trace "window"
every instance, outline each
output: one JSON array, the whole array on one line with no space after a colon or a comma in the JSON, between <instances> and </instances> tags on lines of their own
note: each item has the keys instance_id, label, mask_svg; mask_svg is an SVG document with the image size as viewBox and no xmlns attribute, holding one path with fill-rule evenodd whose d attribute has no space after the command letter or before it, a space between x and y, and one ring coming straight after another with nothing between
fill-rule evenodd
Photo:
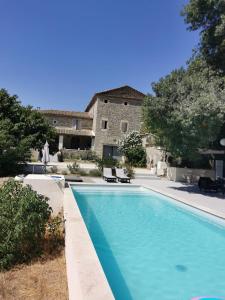
<instances>
[{"instance_id":1,"label":"window","mask_svg":"<svg viewBox=\"0 0 225 300\"><path fill-rule=\"evenodd\" d=\"M75 129L79 129L79 127L80 123L78 119L73 119L72 124L73 128Z\"/></svg>"},{"instance_id":2,"label":"window","mask_svg":"<svg viewBox=\"0 0 225 300\"><path fill-rule=\"evenodd\" d=\"M127 105L128 103L129 102L124 102L124 105Z\"/></svg>"},{"instance_id":3,"label":"window","mask_svg":"<svg viewBox=\"0 0 225 300\"><path fill-rule=\"evenodd\" d=\"M53 121L53 125L56 125L57 124L57 120L54 119Z\"/></svg>"},{"instance_id":4,"label":"window","mask_svg":"<svg viewBox=\"0 0 225 300\"><path fill-rule=\"evenodd\" d=\"M126 133L128 129L128 122L126 121L122 121L121 124L121 131L124 133Z\"/></svg>"},{"instance_id":5,"label":"window","mask_svg":"<svg viewBox=\"0 0 225 300\"><path fill-rule=\"evenodd\" d=\"M108 100L105 99L104 102L105 104L108 103Z\"/></svg>"},{"instance_id":6,"label":"window","mask_svg":"<svg viewBox=\"0 0 225 300\"><path fill-rule=\"evenodd\" d=\"M106 120L102 120L102 129L108 129L108 121Z\"/></svg>"}]
</instances>

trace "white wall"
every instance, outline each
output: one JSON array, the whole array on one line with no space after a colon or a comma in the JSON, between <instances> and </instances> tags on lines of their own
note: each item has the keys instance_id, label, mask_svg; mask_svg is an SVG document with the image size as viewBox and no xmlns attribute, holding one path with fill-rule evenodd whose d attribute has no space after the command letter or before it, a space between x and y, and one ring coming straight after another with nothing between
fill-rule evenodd
<instances>
[{"instance_id":1,"label":"white wall","mask_svg":"<svg viewBox=\"0 0 225 300\"><path fill-rule=\"evenodd\" d=\"M169 167L167 169L167 178L172 181L189 182L197 182L200 176L201 177L209 177L213 179L215 179L215 170L194 169L185 168L181 168Z\"/></svg>"},{"instance_id":2,"label":"white wall","mask_svg":"<svg viewBox=\"0 0 225 300\"><path fill-rule=\"evenodd\" d=\"M146 152L147 164L147 168L155 167L157 165L158 161L161 161L163 154L163 152L155 147L147 147L145 148ZM153 165L151 165L151 161L153 161Z\"/></svg>"}]
</instances>

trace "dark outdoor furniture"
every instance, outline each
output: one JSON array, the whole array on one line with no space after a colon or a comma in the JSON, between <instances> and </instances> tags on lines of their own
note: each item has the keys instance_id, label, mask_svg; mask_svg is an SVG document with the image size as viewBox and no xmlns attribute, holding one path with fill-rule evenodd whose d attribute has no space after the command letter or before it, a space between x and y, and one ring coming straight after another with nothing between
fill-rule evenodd
<instances>
[{"instance_id":1,"label":"dark outdoor furniture","mask_svg":"<svg viewBox=\"0 0 225 300\"><path fill-rule=\"evenodd\" d=\"M198 182L198 186L201 192L202 191L208 192L210 191L219 192L219 191L224 193L225 191L225 183L224 179L220 178L216 179L218 180L213 180L209 177L200 177Z\"/></svg>"},{"instance_id":2,"label":"dark outdoor furniture","mask_svg":"<svg viewBox=\"0 0 225 300\"><path fill-rule=\"evenodd\" d=\"M83 182L82 178L78 177L80 176L70 175L65 175L65 181L68 182Z\"/></svg>"},{"instance_id":3,"label":"dark outdoor furniture","mask_svg":"<svg viewBox=\"0 0 225 300\"><path fill-rule=\"evenodd\" d=\"M108 182L116 182L117 178L116 180L116 177L112 175L112 169L110 168L103 168L103 179L107 181Z\"/></svg>"}]
</instances>

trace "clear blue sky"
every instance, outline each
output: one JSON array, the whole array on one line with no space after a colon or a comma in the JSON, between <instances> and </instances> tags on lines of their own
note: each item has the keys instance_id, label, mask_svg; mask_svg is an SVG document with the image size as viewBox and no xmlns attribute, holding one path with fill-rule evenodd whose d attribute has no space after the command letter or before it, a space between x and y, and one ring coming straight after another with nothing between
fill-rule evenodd
<instances>
[{"instance_id":1,"label":"clear blue sky","mask_svg":"<svg viewBox=\"0 0 225 300\"><path fill-rule=\"evenodd\" d=\"M11 94L17 94L24 105L30 104L35 107L71 110L83 110L94 93L107 89L114 88L124 85L130 85L145 93L151 92L151 82L156 81L174 69L185 64L198 40L197 34L188 32L179 11L188 0L0 0L0 87L6 88Z\"/></svg>"}]
</instances>

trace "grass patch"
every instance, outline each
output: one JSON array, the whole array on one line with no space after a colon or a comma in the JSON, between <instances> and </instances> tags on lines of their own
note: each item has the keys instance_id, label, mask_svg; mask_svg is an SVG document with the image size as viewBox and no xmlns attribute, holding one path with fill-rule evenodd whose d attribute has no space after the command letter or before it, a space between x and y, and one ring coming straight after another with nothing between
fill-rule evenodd
<instances>
[{"instance_id":1,"label":"grass patch","mask_svg":"<svg viewBox=\"0 0 225 300\"><path fill-rule=\"evenodd\" d=\"M11 269L0 273L0 299L3 300L46 300L61 300L68 299L67 283L66 268L64 250L64 228L61 215L53 218L48 222L46 233L42 245L42 255L37 258L33 258L29 263L17 265Z\"/></svg>"},{"instance_id":2,"label":"grass patch","mask_svg":"<svg viewBox=\"0 0 225 300\"><path fill-rule=\"evenodd\" d=\"M54 257L50 256L46 256L28 265L21 265L8 271L0 273L0 299L3 300L48 300L61 300L68 299L66 268L65 260L64 251L61 251L61 253Z\"/></svg>"}]
</instances>

